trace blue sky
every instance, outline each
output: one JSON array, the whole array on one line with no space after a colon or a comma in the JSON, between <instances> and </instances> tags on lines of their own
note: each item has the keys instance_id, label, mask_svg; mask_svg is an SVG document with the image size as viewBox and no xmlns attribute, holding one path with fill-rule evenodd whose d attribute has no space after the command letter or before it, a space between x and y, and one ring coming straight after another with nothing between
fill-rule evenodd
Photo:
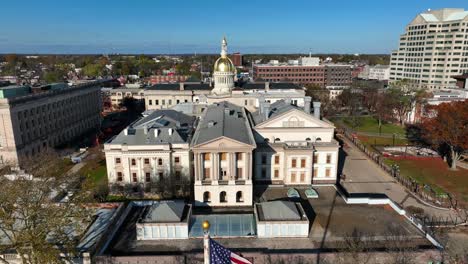
<instances>
[{"instance_id":1,"label":"blue sky","mask_svg":"<svg viewBox=\"0 0 468 264\"><path fill-rule=\"evenodd\" d=\"M437 9L445 7L468 9L468 0L336 0L332 1L300 0L281 1L273 0L239 0L235 1L211 0L80 0L76 1L64 0L2 0L0 6L0 53L192 53L219 53L219 42L223 35L227 35L230 52L237 51L244 53L343 53L388 53L398 45L398 39L404 28L417 14L430 8Z\"/></svg>"}]
</instances>

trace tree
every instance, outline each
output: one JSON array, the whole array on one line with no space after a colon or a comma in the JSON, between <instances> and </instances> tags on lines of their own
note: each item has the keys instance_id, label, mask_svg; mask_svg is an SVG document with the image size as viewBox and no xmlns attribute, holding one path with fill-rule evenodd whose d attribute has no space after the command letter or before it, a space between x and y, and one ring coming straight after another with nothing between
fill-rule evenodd
<instances>
[{"instance_id":1,"label":"tree","mask_svg":"<svg viewBox=\"0 0 468 264\"><path fill-rule=\"evenodd\" d=\"M451 169L455 170L457 162L468 149L468 100L449 103L445 103L432 107L428 107L428 111L432 111L432 115L423 119L422 126L425 132L424 134L426 139L435 147L442 150L448 157L448 161L450 165Z\"/></svg>"},{"instance_id":2,"label":"tree","mask_svg":"<svg viewBox=\"0 0 468 264\"><path fill-rule=\"evenodd\" d=\"M27 173L34 173L33 180L23 177L11 180L0 174L0 183L2 187L0 194L0 237L6 238L7 243L0 244L0 252L15 252L20 256L22 263L34 264L47 263L62 263L64 258L72 258L75 251L78 236L82 234L84 226L82 221L85 219L86 209L75 204L79 199L80 195L78 193L70 197L70 204L61 204L54 201L66 192L65 188L72 186L77 178L76 176L66 175L63 171L63 162L60 157L49 153L41 153L39 158L23 159L22 163ZM0 262L9 263L4 259L0 258Z\"/></svg>"}]
</instances>

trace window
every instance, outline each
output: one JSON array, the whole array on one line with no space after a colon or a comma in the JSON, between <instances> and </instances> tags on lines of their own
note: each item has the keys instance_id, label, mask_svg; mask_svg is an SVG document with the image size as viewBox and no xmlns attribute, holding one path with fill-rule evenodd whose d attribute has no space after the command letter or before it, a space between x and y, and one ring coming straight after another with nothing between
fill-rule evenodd
<instances>
[{"instance_id":1,"label":"window","mask_svg":"<svg viewBox=\"0 0 468 264\"><path fill-rule=\"evenodd\" d=\"M244 200L243 201L243 196L242 191L238 191L236 194L236 202L243 202Z\"/></svg>"},{"instance_id":2,"label":"window","mask_svg":"<svg viewBox=\"0 0 468 264\"><path fill-rule=\"evenodd\" d=\"M221 155L220 160L225 161L227 160L227 153L221 153L220 157Z\"/></svg>"},{"instance_id":3,"label":"window","mask_svg":"<svg viewBox=\"0 0 468 264\"><path fill-rule=\"evenodd\" d=\"M204 156L204 160L206 161L210 161L211 157L210 153L205 153L203 154Z\"/></svg>"},{"instance_id":4,"label":"window","mask_svg":"<svg viewBox=\"0 0 468 264\"><path fill-rule=\"evenodd\" d=\"M174 160L175 163L178 164L180 163L180 157L175 157Z\"/></svg>"},{"instance_id":5,"label":"window","mask_svg":"<svg viewBox=\"0 0 468 264\"><path fill-rule=\"evenodd\" d=\"M115 161L116 164L120 164L121 162L121 158L116 158Z\"/></svg>"},{"instance_id":6,"label":"window","mask_svg":"<svg viewBox=\"0 0 468 264\"><path fill-rule=\"evenodd\" d=\"M170 98L168 101L168 105L172 105L172 100Z\"/></svg>"},{"instance_id":7,"label":"window","mask_svg":"<svg viewBox=\"0 0 468 264\"><path fill-rule=\"evenodd\" d=\"M313 175L314 177L318 177L318 168L314 168L313 173Z\"/></svg>"},{"instance_id":8,"label":"window","mask_svg":"<svg viewBox=\"0 0 468 264\"><path fill-rule=\"evenodd\" d=\"M145 158L144 160L144 164L149 164L149 158Z\"/></svg>"},{"instance_id":9,"label":"window","mask_svg":"<svg viewBox=\"0 0 468 264\"><path fill-rule=\"evenodd\" d=\"M297 162L295 158L294 157L291 161L291 167L296 167L297 166Z\"/></svg>"},{"instance_id":10,"label":"window","mask_svg":"<svg viewBox=\"0 0 468 264\"><path fill-rule=\"evenodd\" d=\"M159 100L155 100L155 105L159 105Z\"/></svg>"},{"instance_id":11,"label":"window","mask_svg":"<svg viewBox=\"0 0 468 264\"><path fill-rule=\"evenodd\" d=\"M242 161L243 160L243 156L242 153L236 153L236 157L237 161Z\"/></svg>"},{"instance_id":12,"label":"window","mask_svg":"<svg viewBox=\"0 0 468 264\"><path fill-rule=\"evenodd\" d=\"M203 202L204 202L206 203L211 201L210 192L204 192L203 197Z\"/></svg>"},{"instance_id":13,"label":"window","mask_svg":"<svg viewBox=\"0 0 468 264\"><path fill-rule=\"evenodd\" d=\"M133 182L137 182L138 181L137 177L137 173L132 173L132 180Z\"/></svg>"},{"instance_id":14,"label":"window","mask_svg":"<svg viewBox=\"0 0 468 264\"><path fill-rule=\"evenodd\" d=\"M276 169L274 171L274 177L275 179L279 178L279 171L280 170Z\"/></svg>"},{"instance_id":15,"label":"window","mask_svg":"<svg viewBox=\"0 0 468 264\"><path fill-rule=\"evenodd\" d=\"M300 175L300 182L304 183L305 181L305 172L301 172Z\"/></svg>"},{"instance_id":16,"label":"window","mask_svg":"<svg viewBox=\"0 0 468 264\"><path fill-rule=\"evenodd\" d=\"M159 172L158 174L160 182L162 179L163 181L164 174L163 176L163 172Z\"/></svg>"},{"instance_id":17,"label":"window","mask_svg":"<svg viewBox=\"0 0 468 264\"><path fill-rule=\"evenodd\" d=\"M261 158L261 162L262 164L266 164L267 162L267 158L266 154L262 154Z\"/></svg>"},{"instance_id":18,"label":"window","mask_svg":"<svg viewBox=\"0 0 468 264\"><path fill-rule=\"evenodd\" d=\"M210 179L210 168L205 168L204 171L204 179Z\"/></svg>"},{"instance_id":19,"label":"window","mask_svg":"<svg viewBox=\"0 0 468 264\"><path fill-rule=\"evenodd\" d=\"M280 161L280 156L279 155L275 155L274 159L274 163L275 165L279 165Z\"/></svg>"},{"instance_id":20,"label":"window","mask_svg":"<svg viewBox=\"0 0 468 264\"><path fill-rule=\"evenodd\" d=\"M326 177L330 177L331 173L331 169L330 168L326 168L325 175Z\"/></svg>"},{"instance_id":21,"label":"window","mask_svg":"<svg viewBox=\"0 0 468 264\"><path fill-rule=\"evenodd\" d=\"M227 201L226 192L224 191L222 191L219 196L220 203L227 203Z\"/></svg>"},{"instance_id":22,"label":"window","mask_svg":"<svg viewBox=\"0 0 468 264\"><path fill-rule=\"evenodd\" d=\"M131 159L131 165L134 166L136 165L136 160L135 159Z\"/></svg>"},{"instance_id":23,"label":"window","mask_svg":"<svg viewBox=\"0 0 468 264\"><path fill-rule=\"evenodd\" d=\"M149 100L149 105L152 105L152 100Z\"/></svg>"},{"instance_id":24,"label":"window","mask_svg":"<svg viewBox=\"0 0 468 264\"><path fill-rule=\"evenodd\" d=\"M307 159L303 158L301 160L301 168L305 168L306 166L306 160Z\"/></svg>"},{"instance_id":25,"label":"window","mask_svg":"<svg viewBox=\"0 0 468 264\"><path fill-rule=\"evenodd\" d=\"M318 153L314 153L313 159L313 163L318 163L318 159L319 157Z\"/></svg>"},{"instance_id":26,"label":"window","mask_svg":"<svg viewBox=\"0 0 468 264\"><path fill-rule=\"evenodd\" d=\"M296 182L296 172L291 172L291 181L292 183Z\"/></svg>"},{"instance_id":27,"label":"window","mask_svg":"<svg viewBox=\"0 0 468 264\"><path fill-rule=\"evenodd\" d=\"M262 168L261 172L261 176L262 178L266 178L266 168Z\"/></svg>"},{"instance_id":28,"label":"window","mask_svg":"<svg viewBox=\"0 0 468 264\"><path fill-rule=\"evenodd\" d=\"M332 155L331 154L327 154L326 161L327 164L330 164L331 163L331 159Z\"/></svg>"},{"instance_id":29,"label":"window","mask_svg":"<svg viewBox=\"0 0 468 264\"><path fill-rule=\"evenodd\" d=\"M179 171L175 171L175 179L176 181L180 181L181 179L181 172Z\"/></svg>"},{"instance_id":30,"label":"window","mask_svg":"<svg viewBox=\"0 0 468 264\"><path fill-rule=\"evenodd\" d=\"M123 177L122 172L117 172L117 180L118 182L122 182L123 181Z\"/></svg>"},{"instance_id":31,"label":"window","mask_svg":"<svg viewBox=\"0 0 468 264\"><path fill-rule=\"evenodd\" d=\"M237 168L237 173L236 177L238 177L235 179L242 179L243 177L243 172L242 168Z\"/></svg>"},{"instance_id":32,"label":"window","mask_svg":"<svg viewBox=\"0 0 468 264\"><path fill-rule=\"evenodd\" d=\"M145 180L147 183L151 182L151 176L149 172L146 172L145 175Z\"/></svg>"},{"instance_id":33,"label":"window","mask_svg":"<svg viewBox=\"0 0 468 264\"><path fill-rule=\"evenodd\" d=\"M159 166L163 165L163 161L160 157L158 160L158 164Z\"/></svg>"},{"instance_id":34,"label":"window","mask_svg":"<svg viewBox=\"0 0 468 264\"><path fill-rule=\"evenodd\" d=\"M162 105L165 105L165 100L164 99L161 101Z\"/></svg>"}]
</instances>

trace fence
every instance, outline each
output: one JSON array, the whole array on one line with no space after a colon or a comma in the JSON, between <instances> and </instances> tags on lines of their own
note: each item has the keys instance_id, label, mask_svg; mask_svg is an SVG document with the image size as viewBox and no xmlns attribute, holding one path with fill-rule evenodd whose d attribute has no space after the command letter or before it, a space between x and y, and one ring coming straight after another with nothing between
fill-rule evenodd
<instances>
[{"instance_id":1,"label":"fence","mask_svg":"<svg viewBox=\"0 0 468 264\"><path fill-rule=\"evenodd\" d=\"M401 184L409 191L424 201L429 203L440 207L451 208L457 208L457 200L451 198L449 194L441 196L437 194L437 192L427 185L422 185L409 177L403 175L399 172L398 168L392 167L384 163L384 156L368 148L363 144L346 129L340 129L336 131L343 135L348 139L360 150L367 155L369 159L373 160L376 164Z\"/></svg>"}]
</instances>

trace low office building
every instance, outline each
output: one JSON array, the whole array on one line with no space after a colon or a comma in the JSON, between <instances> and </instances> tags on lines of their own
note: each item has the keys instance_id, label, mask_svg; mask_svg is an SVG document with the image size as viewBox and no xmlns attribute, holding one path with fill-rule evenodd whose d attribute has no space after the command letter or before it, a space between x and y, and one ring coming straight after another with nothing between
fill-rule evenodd
<instances>
[{"instance_id":1,"label":"low office building","mask_svg":"<svg viewBox=\"0 0 468 264\"><path fill-rule=\"evenodd\" d=\"M125 98L130 98L134 99L138 101L143 101L144 99L144 89L140 88L129 88L121 87L123 88L118 88L112 89L108 91L112 108L119 108L123 102Z\"/></svg>"},{"instance_id":2,"label":"low office building","mask_svg":"<svg viewBox=\"0 0 468 264\"><path fill-rule=\"evenodd\" d=\"M64 85L45 86L40 89L33 90L26 86L0 87L0 117L2 121L0 128L0 162L18 163L24 156L34 156L49 147L55 147L66 143L82 135L87 132L98 131L101 121L101 85L103 81L95 81L72 86Z\"/></svg>"},{"instance_id":3,"label":"low office building","mask_svg":"<svg viewBox=\"0 0 468 264\"><path fill-rule=\"evenodd\" d=\"M208 106L198 125L192 141L191 147L194 157L194 172L195 182L194 186L195 204L199 206L252 206L252 161L252 153L256 146L251 127L245 109L227 102L222 102Z\"/></svg>"},{"instance_id":4,"label":"low office building","mask_svg":"<svg viewBox=\"0 0 468 264\"><path fill-rule=\"evenodd\" d=\"M309 233L309 220L304 210L299 202L287 201L269 201L256 204L254 210L255 214L258 238L270 238L293 237L308 237Z\"/></svg>"},{"instance_id":5,"label":"low office building","mask_svg":"<svg viewBox=\"0 0 468 264\"><path fill-rule=\"evenodd\" d=\"M140 206L144 208L140 213L140 216L136 225L136 236L137 240L149 240L172 239L187 239L189 235L189 226L191 215L191 205L187 204L183 201L179 200L169 200L165 201L133 202L134 206Z\"/></svg>"},{"instance_id":6,"label":"low office building","mask_svg":"<svg viewBox=\"0 0 468 264\"><path fill-rule=\"evenodd\" d=\"M140 187L149 192L154 188L165 188L169 190L171 186L177 192L190 185L191 164L189 150L189 146L195 118L173 110L158 110L138 120L125 129L119 134L107 142L104 146L106 157L107 173L109 184L118 189L123 186ZM165 191L160 189L155 191Z\"/></svg>"},{"instance_id":7,"label":"low office building","mask_svg":"<svg viewBox=\"0 0 468 264\"><path fill-rule=\"evenodd\" d=\"M336 183L339 145L334 138L334 127L332 123L320 118L320 103L314 102L314 114L310 115L310 97L306 97L307 102L305 108L300 108L291 104L287 101L279 101L273 104L263 103L257 112L253 113L254 133L257 144L255 151L254 177L257 184L304 185L309 185L313 183Z\"/></svg>"}]
</instances>

